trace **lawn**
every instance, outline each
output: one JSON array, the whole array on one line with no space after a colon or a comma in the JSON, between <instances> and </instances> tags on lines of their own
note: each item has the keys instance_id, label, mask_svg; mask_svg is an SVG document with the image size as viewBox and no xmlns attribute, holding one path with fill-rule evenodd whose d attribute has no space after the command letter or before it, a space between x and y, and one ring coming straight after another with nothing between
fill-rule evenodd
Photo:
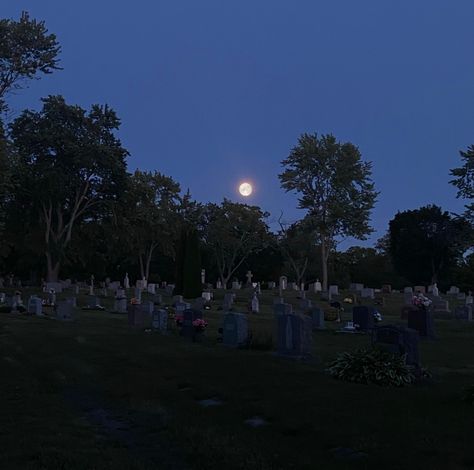
<instances>
[{"instance_id":1,"label":"lawn","mask_svg":"<svg viewBox=\"0 0 474 470\"><path fill-rule=\"evenodd\" d=\"M474 406L462 401L463 389L474 382L474 323L449 320L435 320L438 339L421 341L421 360L433 377L415 386L397 389L346 383L334 380L325 373L325 366L339 353L370 344L369 336L335 334L336 324L328 324L328 330L314 333L313 360L300 362L278 357L270 350L229 350L217 342L217 329L221 324L222 311L217 311L218 299L212 311L204 312L209 324L204 343L191 343L178 336L174 327L168 336L129 329L125 315L82 311L79 321L71 322L12 314L0 314L0 405L1 469L273 469L474 469ZM262 313L250 316L250 327L257 341L267 345L275 327L271 307L273 294L264 291L261 299ZM398 322L403 295L386 296L386 306L380 309L386 323ZM249 294L240 290L236 310L244 312ZM262 418L267 424L253 428L244 422L253 417ZM297 305L297 292L285 294L285 298ZM198 401L214 399L216 406L203 407ZM353 457L345 457L342 449L350 449ZM101 300L110 309L111 298ZM22 298L27 299L29 292L24 289Z\"/></svg>"}]
</instances>

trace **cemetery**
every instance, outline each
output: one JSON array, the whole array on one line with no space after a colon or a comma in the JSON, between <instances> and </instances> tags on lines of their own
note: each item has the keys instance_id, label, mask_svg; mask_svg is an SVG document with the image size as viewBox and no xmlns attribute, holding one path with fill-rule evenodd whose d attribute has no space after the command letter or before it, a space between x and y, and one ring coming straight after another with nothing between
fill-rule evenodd
<instances>
[{"instance_id":1,"label":"cemetery","mask_svg":"<svg viewBox=\"0 0 474 470\"><path fill-rule=\"evenodd\" d=\"M374 324L372 299L355 295L356 304L344 303L340 324L324 313L331 308L318 292L304 291L304 296L312 304L302 309L301 292L285 289L281 299L279 288L263 289L258 296L252 287L234 290L208 289L202 297L211 308L190 308L198 300L168 295L165 289L157 288L153 293L141 286L141 303L136 303L136 288L119 288L93 300L105 309L90 311L90 288L72 285L56 295L56 307L47 306L48 294L31 287L22 290L21 299L29 298L25 312L13 310L15 291L3 288L0 321L3 397L0 407L4 420L16 419L17 427L7 426L6 451L11 461L23 461L16 441L28 437L28 459L51 469L58 462L70 468L83 468L83 463L107 462L110 467L134 460L135 469L166 461L170 468L186 468L186 462L194 462L192 468L218 468L230 459L233 468L281 468L311 468L310 462L318 461L325 468L345 468L348 463L355 468L378 468L379 464L391 468L385 453L398 449L397 466L407 468L422 459L425 465L468 466L466 449L472 435L472 407L462 400L463 387L471 381L474 328L470 306L454 299L452 317L431 320L437 336L426 336L426 322L418 326L400 315L405 303L404 293L384 293L385 306L381 311L383 320ZM402 388L352 383L333 378L327 370L340 354L375 347L402 358L420 372L413 384ZM248 299L259 297L259 313L252 312ZM127 300L125 311L117 311L115 297ZM358 326L345 335L337 334L349 324ZM57 447L55 428L61 428L61 447ZM207 450L193 448L196 438ZM346 297L350 292L340 291L338 298Z\"/></svg>"},{"instance_id":2,"label":"cemetery","mask_svg":"<svg viewBox=\"0 0 474 470\"><path fill-rule=\"evenodd\" d=\"M3 3L0 21L0 470L337 470L474 469L474 157L472 108L474 69L471 51L474 4L450 6L422 0L419 5L352 2L259 2L73 2L21 0Z\"/></svg>"}]
</instances>

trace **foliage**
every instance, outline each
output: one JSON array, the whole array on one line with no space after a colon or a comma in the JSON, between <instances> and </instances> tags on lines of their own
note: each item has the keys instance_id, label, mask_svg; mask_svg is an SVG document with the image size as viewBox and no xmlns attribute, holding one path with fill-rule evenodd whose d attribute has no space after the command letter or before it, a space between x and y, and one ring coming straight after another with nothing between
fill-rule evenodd
<instances>
[{"instance_id":1,"label":"foliage","mask_svg":"<svg viewBox=\"0 0 474 470\"><path fill-rule=\"evenodd\" d=\"M357 147L350 143L338 143L333 135L303 134L298 141L298 145L293 148L289 156L281 162L285 170L279 176L281 185L287 192L294 191L299 194L298 207L306 210L313 229L318 234L321 244L321 252L323 276L323 288L327 290L328 282L327 264L330 250L333 249L337 236L348 236L363 239L372 231L369 225L369 217L377 196L371 177L371 163L361 161L361 155Z\"/></svg>"},{"instance_id":2,"label":"foliage","mask_svg":"<svg viewBox=\"0 0 474 470\"><path fill-rule=\"evenodd\" d=\"M178 212L180 205L180 186L173 179L158 172L144 172L137 170L129 178L126 192L117 210L118 224L123 241L129 245L134 255L139 262L140 276L149 279L151 262L156 250L159 249L162 254L174 257L174 244L178 231Z\"/></svg>"},{"instance_id":3,"label":"foliage","mask_svg":"<svg viewBox=\"0 0 474 470\"><path fill-rule=\"evenodd\" d=\"M41 231L41 251L46 255L48 279L57 280L60 266L64 260L75 228L86 219L95 215L107 204L114 203L123 191L126 183L125 158L128 154L114 134L119 125L119 121L114 111L107 106L94 105L88 113L78 106L68 105L61 96L51 96L43 100L43 109L37 112L26 110L10 125L12 146L17 156L12 177L16 185L14 197L10 205L10 219L13 230L22 230L26 220L33 234Z\"/></svg>"},{"instance_id":4,"label":"foliage","mask_svg":"<svg viewBox=\"0 0 474 470\"><path fill-rule=\"evenodd\" d=\"M191 299L201 297L202 290L201 277L201 262L200 245L197 230L188 230L186 234L185 243L185 247L182 279L183 277L183 297Z\"/></svg>"},{"instance_id":5,"label":"foliage","mask_svg":"<svg viewBox=\"0 0 474 470\"><path fill-rule=\"evenodd\" d=\"M451 216L448 212L443 212L439 206L429 205L416 210L410 210L398 213L389 223L389 251L395 268L399 274L405 277L415 284L433 283L439 281L456 263L461 257L471 242L472 232L471 226L464 218Z\"/></svg>"},{"instance_id":6,"label":"foliage","mask_svg":"<svg viewBox=\"0 0 474 470\"><path fill-rule=\"evenodd\" d=\"M374 384L384 386L392 386L399 387L411 384L415 382L415 376L413 367L406 365L405 356L396 355L380 349L374 348L372 349L359 349L352 353L346 352L339 355L336 360L329 364L328 372L334 378L346 381L364 384Z\"/></svg>"},{"instance_id":7,"label":"foliage","mask_svg":"<svg viewBox=\"0 0 474 470\"><path fill-rule=\"evenodd\" d=\"M31 19L28 13L23 12L19 21L4 19L0 20L0 100L2 100L8 92L23 88L26 80L37 78L40 73L49 74L60 68L58 58L60 47L57 42L55 34L49 34L44 22Z\"/></svg>"},{"instance_id":8,"label":"foliage","mask_svg":"<svg viewBox=\"0 0 474 470\"><path fill-rule=\"evenodd\" d=\"M209 204L205 207L205 215L206 223L203 235L204 241L211 252L217 267L220 279L225 286L238 269L251 254L257 253L266 247L269 241L268 228L264 219L269 215L258 207L239 203L234 203L225 198L221 205Z\"/></svg>"},{"instance_id":9,"label":"foliage","mask_svg":"<svg viewBox=\"0 0 474 470\"><path fill-rule=\"evenodd\" d=\"M459 151L463 165L450 171L450 175L454 177L450 182L452 184L458 189L457 198L472 200L474 199L474 144L468 147L467 151ZM466 208L466 214L471 220L474 216L474 201L465 206Z\"/></svg>"}]
</instances>

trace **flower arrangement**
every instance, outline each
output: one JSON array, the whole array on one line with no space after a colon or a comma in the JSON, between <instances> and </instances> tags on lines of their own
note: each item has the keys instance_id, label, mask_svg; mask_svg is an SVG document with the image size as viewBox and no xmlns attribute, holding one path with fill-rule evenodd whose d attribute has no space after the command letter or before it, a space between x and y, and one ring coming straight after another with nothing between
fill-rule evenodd
<instances>
[{"instance_id":1,"label":"flower arrangement","mask_svg":"<svg viewBox=\"0 0 474 470\"><path fill-rule=\"evenodd\" d=\"M204 331L207 326L208 326L208 322L203 319L197 318L199 319L195 319L192 323L196 331Z\"/></svg>"},{"instance_id":2,"label":"flower arrangement","mask_svg":"<svg viewBox=\"0 0 474 470\"><path fill-rule=\"evenodd\" d=\"M175 313L174 316L175 321L177 326L180 327L183 325L184 318L184 314L182 313Z\"/></svg>"},{"instance_id":3,"label":"flower arrangement","mask_svg":"<svg viewBox=\"0 0 474 470\"><path fill-rule=\"evenodd\" d=\"M141 303L140 300L139 300L136 298L132 298L130 302L133 305L139 305Z\"/></svg>"},{"instance_id":4,"label":"flower arrangement","mask_svg":"<svg viewBox=\"0 0 474 470\"><path fill-rule=\"evenodd\" d=\"M432 301L428 298L423 295L424 294L419 293L413 297L413 305L415 305L418 309L422 310L423 309L429 308L432 303Z\"/></svg>"}]
</instances>

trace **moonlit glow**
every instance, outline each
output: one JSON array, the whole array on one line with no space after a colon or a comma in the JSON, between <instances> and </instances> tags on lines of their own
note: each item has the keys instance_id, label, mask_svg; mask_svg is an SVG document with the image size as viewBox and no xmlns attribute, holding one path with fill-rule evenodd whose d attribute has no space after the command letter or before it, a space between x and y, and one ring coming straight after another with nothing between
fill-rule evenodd
<instances>
[{"instance_id":1,"label":"moonlit glow","mask_svg":"<svg viewBox=\"0 0 474 470\"><path fill-rule=\"evenodd\" d=\"M242 196L247 197L251 195L253 190L251 183L245 182L239 186L239 191Z\"/></svg>"}]
</instances>

